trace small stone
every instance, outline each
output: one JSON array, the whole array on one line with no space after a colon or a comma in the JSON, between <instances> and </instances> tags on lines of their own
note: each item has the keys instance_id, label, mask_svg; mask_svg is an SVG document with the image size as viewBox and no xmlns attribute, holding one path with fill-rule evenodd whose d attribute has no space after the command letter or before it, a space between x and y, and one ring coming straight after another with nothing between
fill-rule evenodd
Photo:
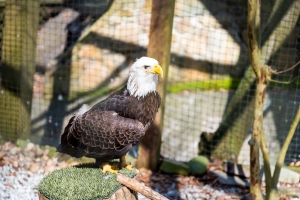
<instances>
[{"instance_id":1,"label":"small stone","mask_svg":"<svg viewBox=\"0 0 300 200\"><path fill-rule=\"evenodd\" d=\"M12 154L10 152L6 152L5 155L6 157L10 157Z\"/></svg>"},{"instance_id":2,"label":"small stone","mask_svg":"<svg viewBox=\"0 0 300 200\"><path fill-rule=\"evenodd\" d=\"M46 166L46 161L44 161L43 158L40 162L41 167L42 166Z\"/></svg>"},{"instance_id":3,"label":"small stone","mask_svg":"<svg viewBox=\"0 0 300 200\"><path fill-rule=\"evenodd\" d=\"M17 147L14 147L10 149L10 153L13 155L14 155L20 151L21 150Z\"/></svg>"},{"instance_id":4,"label":"small stone","mask_svg":"<svg viewBox=\"0 0 300 200\"><path fill-rule=\"evenodd\" d=\"M5 152L0 152L0 160L2 160L4 158L5 154Z\"/></svg>"},{"instance_id":5,"label":"small stone","mask_svg":"<svg viewBox=\"0 0 300 200\"><path fill-rule=\"evenodd\" d=\"M30 166L29 170L33 173L39 172L38 171L40 168L38 164L34 163Z\"/></svg>"},{"instance_id":6,"label":"small stone","mask_svg":"<svg viewBox=\"0 0 300 200\"><path fill-rule=\"evenodd\" d=\"M32 150L37 156L40 156L36 154L40 153L42 156L43 152L40 152L43 150L41 150L39 145L36 144Z\"/></svg>"},{"instance_id":7,"label":"small stone","mask_svg":"<svg viewBox=\"0 0 300 200\"><path fill-rule=\"evenodd\" d=\"M295 164L295 166L298 166L296 167L300 166L300 161L297 161Z\"/></svg>"},{"instance_id":8,"label":"small stone","mask_svg":"<svg viewBox=\"0 0 300 200\"><path fill-rule=\"evenodd\" d=\"M36 156L42 156L44 153L45 152L38 147L36 150Z\"/></svg>"},{"instance_id":9,"label":"small stone","mask_svg":"<svg viewBox=\"0 0 300 200\"><path fill-rule=\"evenodd\" d=\"M44 171L47 173L49 173L55 170L55 167L53 166L48 166L44 168Z\"/></svg>"},{"instance_id":10,"label":"small stone","mask_svg":"<svg viewBox=\"0 0 300 200\"><path fill-rule=\"evenodd\" d=\"M184 192L180 192L180 199L186 199L186 194Z\"/></svg>"},{"instance_id":11,"label":"small stone","mask_svg":"<svg viewBox=\"0 0 300 200\"><path fill-rule=\"evenodd\" d=\"M43 155L46 156L49 154L49 148L47 148L43 151Z\"/></svg>"},{"instance_id":12,"label":"small stone","mask_svg":"<svg viewBox=\"0 0 300 200\"><path fill-rule=\"evenodd\" d=\"M25 149L23 150L30 152L28 151L34 150L32 149L36 146L32 143L28 143Z\"/></svg>"},{"instance_id":13,"label":"small stone","mask_svg":"<svg viewBox=\"0 0 300 200\"><path fill-rule=\"evenodd\" d=\"M18 168L19 166L17 161L15 161L17 160L13 161L12 165L14 166L12 167Z\"/></svg>"},{"instance_id":14,"label":"small stone","mask_svg":"<svg viewBox=\"0 0 300 200\"><path fill-rule=\"evenodd\" d=\"M33 158L35 158L35 153L31 151L29 152L28 153L28 157Z\"/></svg>"},{"instance_id":15,"label":"small stone","mask_svg":"<svg viewBox=\"0 0 300 200\"><path fill-rule=\"evenodd\" d=\"M6 156L4 157L3 158L4 161L9 161L10 159L11 158Z\"/></svg>"},{"instance_id":16,"label":"small stone","mask_svg":"<svg viewBox=\"0 0 300 200\"><path fill-rule=\"evenodd\" d=\"M26 157L24 158L28 157L29 153L25 151L24 150L23 155Z\"/></svg>"},{"instance_id":17,"label":"small stone","mask_svg":"<svg viewBox=\"0 0 300 200\"><path fill-rule=\"evenodd\" d=\"M288 165L291 166L295 166L295 164L296 163L292 162Z\"/></svg>"},{"instance_id":18,"label":"small stone","mask_svg":"<svg viewBox=\"0 0 300 200\"><path fill-rule=\"evenodd\" d=\"M45 155L41 158L45 161L48 161L49 157L46 155Z\"/></svg>"},{"instance_id":19,"label":"small stone","mask_svg":"<svg viewBox=\"0 0 300 200\"><path fill-rule=\"evenodd\" d=\"M24 163L24 169L28 170L31 166L31 163L27 161Z\"/></svg>"},{"instance_id":20,"label":"small stone","mask_svg":"<svg viewBox=\"0 0 300 200\"><path fill-rule=\"evenodd\" d=\"M31 162L32 160L33 159L29 157L25 157L25 161Z\"/></svg>"},{"instance_id":21,"label":"small stone","mask_svg":"<svg viewBox=\"0 0 300 200\"><path fill-rule=\"evenodd\" d=\"M18 164L20 168L23 168L24 166L24 162L19 162L19 164Z\"/></svg>"},{"instance_id":22,"label":"small stone","mask_svg":"<svg viewBox=\"0 0 300 200\"><path fill-rule=\"evenodd\" d=\"M193 194L193 197L196 199L200 199L200 194L196 192L196 193Z\"/></svg>"},{"instance_id":23,"label":"small stone","mask_svg":"<svg viewBox=\"0 0 300 200\"><path fill-rule=\"evenodd\" d=\"M25 158L23 154L21 152L19 155L19 161L23 162L24 160L25 162Z\"/></svg>"},{"instance_id":24,"label":"small stone","mask_svg":"<svg viewBox=\"0 0 300 200\"><path fill-rule=\"evenodd\" d=\"M49 166L51 166L55 163L50 159L48 160L46 165Z\"/></svg>"}]
</instances>

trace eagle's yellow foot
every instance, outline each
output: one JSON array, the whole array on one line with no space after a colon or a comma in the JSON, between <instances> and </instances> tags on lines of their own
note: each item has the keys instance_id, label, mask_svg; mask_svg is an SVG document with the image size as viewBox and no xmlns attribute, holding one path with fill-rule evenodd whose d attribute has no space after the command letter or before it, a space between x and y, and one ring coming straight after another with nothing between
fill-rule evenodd
<instances>
[{"instance_id":1,"label":"eagle's yellow foot","mask_svg":"<svg viewBox=\"0 0 300 200\"><path fill-rule=\"evenodd\" d=\"M132 166L130 162L126 162L125 156L122 156L120 159L120 164L122 168L125 168L129 170L136 170L137 174L138 173L140 172L135 168Z\"/></svg>"},{"instance_id":2,"label":"eagle's yellow foot","mask_svg":"<svg viewBox=\"0 0 300 200\"><path fill-rule=\"evenodd\" d=\"M118 172L118 166L116 165L110 165L107 163L106 163L101 166L101 167L103 171L103 173L110 172L114 174L117 174Z\"/></svg>"}]
</instances>

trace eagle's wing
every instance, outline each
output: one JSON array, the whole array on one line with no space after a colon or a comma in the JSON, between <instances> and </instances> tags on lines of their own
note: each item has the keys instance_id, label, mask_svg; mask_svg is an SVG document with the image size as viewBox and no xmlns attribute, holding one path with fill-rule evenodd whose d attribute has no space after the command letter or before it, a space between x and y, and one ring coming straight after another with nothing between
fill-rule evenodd
<instances>
[{"instance_id":1,"label":"eagle's wing","mask_svg":"<svg viewBox=\"0 0 300 200\"><path fill-rule=\"evenodd\" d=\"M145 132L145 128L141 122L128 118L123 117L119 115L113 111L104 111L96 109L92 109L79 116L73 121L71 126L69 126L69 130L65 130L66 137L68 145L72 146L73 148L83 150L85 155L88 155L94 157L105 157L103 156L119 157L125 154L138 142ZM71 155L68 151L63 153L68 153ZM63 141L63 135L62 138Z\"/></svg>"},{"instance_id":2,"label":"eagle's wing","mask_svg":"<svg viewBox=\"0 0 300 200\"><path fill-rule=\"evenodd\" d=\"M96 110L109 111L113 111L117 113L121 116L124 117L134 119L136 118L134 117L140 115L138 114L144 112L143 108L140 107L137 98L135 98L131 96L127 96L127 91L124 87L123 90L117 92L113 94L106 99L100 102L93 106L91 110L96 109Z\"/></svg>"}]
</instances>

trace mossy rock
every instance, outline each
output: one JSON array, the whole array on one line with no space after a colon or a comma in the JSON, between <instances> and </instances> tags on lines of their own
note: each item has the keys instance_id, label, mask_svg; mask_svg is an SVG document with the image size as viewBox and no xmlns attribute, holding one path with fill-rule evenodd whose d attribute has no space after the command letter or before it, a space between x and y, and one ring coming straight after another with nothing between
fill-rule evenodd
<instances>
[{"instance_id":1,"label":"mossy rock","mask_svg":"<svg viewBox=\"0 0 300 200\"><path fill-rule=\"evenodd\" d=\"M16 144L16 145L22 149L22 151L26 148L27 144L31 141L22 139L17 139Z\"/></svg>"},{"instance_id":2,"label":"mossy rock","mask_svg":"<svg viewBox=\"0 0 300 200\"><path fill-rule=\"evenodd\" d=\"M160 170L167 173L173 173L177 174L188 175L190 172L190 167L187 165L181 162L165 158L162 163L160 167Z\"/></svg>"},{"instance_id":3,"label":"mossy rock","mask_svg":"<svg viewBox=\"0 0 300 200\"><path fill-rule=\"evenodd\" d=\"M187 163L191 170L191 174L196 175L200 175L206 172L208 164L209 164L209 159L204 156L198 156L193 158Z\"/></svg>"},{"instance_id":4,"label":"mossy rock","mask_svg":"<svg viewBox=\"0 0 300 200\"><path fill-rule=\"evenodd\" d=\"M107 199L111 197L114 193L123 186L116 180L118 175L114 174L108 173L103 174L102 169L98 167L98 165L94 163L90 163L88 164L84 164L73 167L64 168L54 171L42 179L37 188L41 195L51 200L86 200L103 199ZM122 169L118 172L132 179L136 174L136 172L125 169Z\"/></svg>"}]
</instances>

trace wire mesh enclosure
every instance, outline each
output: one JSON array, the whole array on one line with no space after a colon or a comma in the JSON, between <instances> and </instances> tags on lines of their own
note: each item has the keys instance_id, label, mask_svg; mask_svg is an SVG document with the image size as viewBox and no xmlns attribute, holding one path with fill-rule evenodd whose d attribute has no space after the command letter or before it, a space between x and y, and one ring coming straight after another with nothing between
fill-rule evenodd
<instances>
[{"instance_id":1,"label":"wire mesh enclosure","mask_svg":"<svg viewBox=\"0 0 300 200\"><path fill-rule=\"evenodd\" d=\"M0 128L0 140L15 140L19 138L28 138L37 144L57 146L59 138L70 117L84 104L93 105L126 83L130 66L138 58L146 55L148 46L152 7L152 0L6 0L0 2L1 59ZM176 0L174 13L171 48L171 58L166 88L167 92L163 124L161 155L180 161L187 161L199 153L203 153L219 159L229 159L241 163L249 163L249 147L247 143L250 137L254 102L255 80L250 64L247 43L247 2L240 0L215 1L203 0ZM292 68L300 59L300 23L299 18L300 0L289 1L281 5L274 4L274 0L262 1L262 54L266 63L279 72L273 76L268 88L264 110L264 132L271 155L271 162L274 163L299 105L300 97L299 65ZM300 160L300 131L298 126L287 154L286 163Z\"/></svg>"}]
</instances>

